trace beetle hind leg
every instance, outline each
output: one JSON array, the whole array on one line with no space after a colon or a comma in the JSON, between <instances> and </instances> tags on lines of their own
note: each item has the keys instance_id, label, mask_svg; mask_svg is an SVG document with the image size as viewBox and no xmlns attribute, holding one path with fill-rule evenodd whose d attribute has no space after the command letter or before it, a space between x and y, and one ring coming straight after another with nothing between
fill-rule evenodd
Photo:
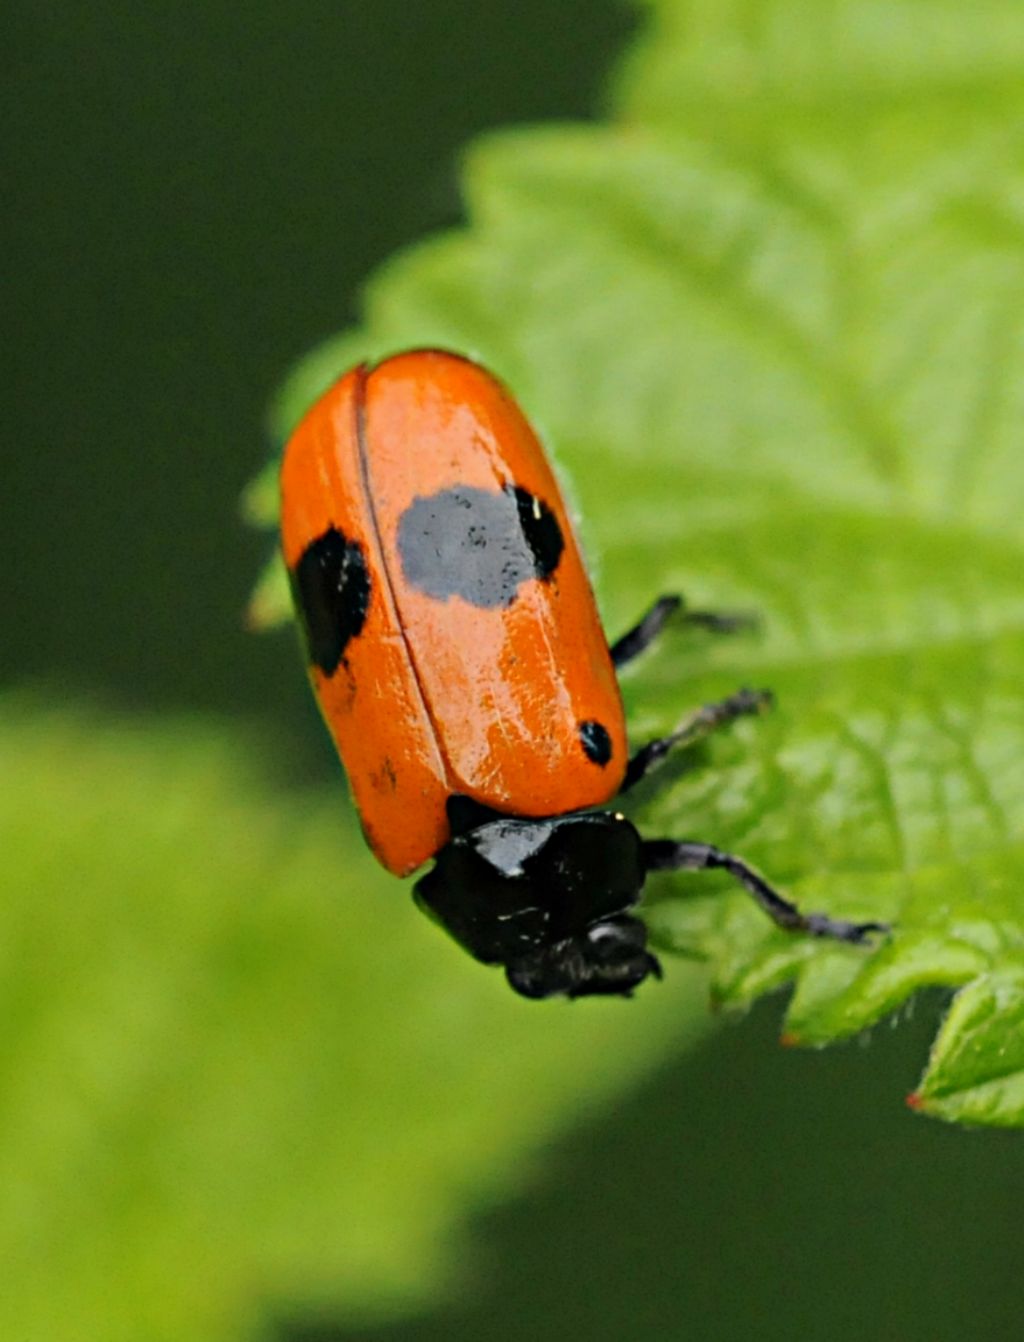
<instances>
[{"instance_id":1,"label":"beetle hind leg","mask_svg":"<svg viewBox=\"0 0 1024 1342\"><path fill-rule=\"evenodd\" d=\"M688 609L683 598L678 593L660 596L638 623L615 642L610 648L613 664L619 668L631 662L656 640L667 623L674 618L680 622L718 633L731 633L757 626L757 617L748 612L721 612Z\"/></svg>"}]
</instances>

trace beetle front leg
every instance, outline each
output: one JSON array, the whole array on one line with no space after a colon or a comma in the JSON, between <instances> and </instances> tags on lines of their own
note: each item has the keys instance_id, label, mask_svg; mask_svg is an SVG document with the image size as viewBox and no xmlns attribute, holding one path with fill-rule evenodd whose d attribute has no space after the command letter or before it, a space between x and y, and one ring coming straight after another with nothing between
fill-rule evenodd
<instances>
[{"instance_id":1,"label":"beetle front leg","mask_svg":"<svg viewBox=\"0 0 1024 1342\"><path fill-rule=\"evenodd\" d=\"M776 924L785 930L801 932L854 944L865 944L872 933L884 933L890 930L887 924L876 922L856 923L831 917L822 913L805 914L773 888L766 880L742 859L704 843L664 839L643 841L643 853L647 871L721 869L726 871L745 889Z\"/></svg>"}]
</instances>

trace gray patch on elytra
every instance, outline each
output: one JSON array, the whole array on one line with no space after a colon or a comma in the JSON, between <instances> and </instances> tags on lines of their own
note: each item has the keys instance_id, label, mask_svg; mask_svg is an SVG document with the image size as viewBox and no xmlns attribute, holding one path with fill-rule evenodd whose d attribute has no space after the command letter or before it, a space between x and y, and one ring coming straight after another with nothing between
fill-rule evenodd
<instances>
[{"instance_id":1,"label":"gray patch on elytra","mask_svg":"<svg viewBox=\"0 0 1024 1342\"><path fill-rule=\"evenodd\" d=\"M508 486L497 492L470 486L457 486L413 501L399 519L397 542L404 579L418 590L441 601L457 596L480 608L493 608L511 605L523 583L533 579L547 581L556 570L566 544L556 517L543 501L519 487Z\"/></svg>"}]
</instances>

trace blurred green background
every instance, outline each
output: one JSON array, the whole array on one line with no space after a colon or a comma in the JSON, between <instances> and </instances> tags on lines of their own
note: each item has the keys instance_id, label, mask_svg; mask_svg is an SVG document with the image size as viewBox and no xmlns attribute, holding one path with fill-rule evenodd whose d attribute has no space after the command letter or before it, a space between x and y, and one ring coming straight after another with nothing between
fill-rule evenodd
<instances>
[{"instance_id":1,"label":"blurred green background","mask_svg":"<svg viewBox=\"0 0 1024 1342\"><path fill-rule=\"evenodd\" d=\"M254 724L281 785L340 784L288 636L257 639L243 631L240 614L266 541L237 524L237 496L266 453L262 410L283 369L309 346L355 317L360 281L398 247L459 218L453 156L469 136L492 125L593 115L607 66L635 23L631 10L594 0L530 0L486 6L464 0L174 5L14 1L6 17L4 116L12 159L6 262L11 325L5 496L10 575L5 586L0 668L7 685L36 688L52 699L151 712L199 710ZM1020 1242L1024 1152L1013 1134L959 1132L913 1118L897 1101L914 1083L943 999L930 998L862 1044L801 1056L778 1050L776 1003L716 1033L612 1106L588 1110L535 1168L532 1186L507 1207L473 1219L470 1254L450 1297L424 1316L359 1328L303 1301L262 1300L268 1335L284 1342L500 1337L1007 1339L1024 1329Z\"/></svg>"}]
</instances>

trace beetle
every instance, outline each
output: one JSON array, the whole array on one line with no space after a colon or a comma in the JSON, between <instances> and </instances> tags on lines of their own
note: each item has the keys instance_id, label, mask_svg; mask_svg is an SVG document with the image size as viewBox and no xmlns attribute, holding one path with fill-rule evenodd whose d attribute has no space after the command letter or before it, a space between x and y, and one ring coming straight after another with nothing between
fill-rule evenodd
<instances>
[{"instance_id":1,"label":"beetle","mask_svg":"<svg viewBox=\"0 0 1024 1342\"><path fill-rule=\"evenodd\" d=\"M679 597L665 595L624 635L609 647L560 490L539 441L514 400L494 376L464 356L430 349L406 352L348 372L310 409L287 444L281 471L282 546L315 695L346 770L366 838L382 865L402 877L433 861L414 886L414 899L480 962L503 965L511 987L527 998L630 993L649 976L662 973L642 921L632 913L650 871L720 868L729 873L781 927L859 944L883 926L801 913L742 859L703 842L645 838L610 802L634 786L672 750L768 703L768 694L745 689L695 712L675 731L630 753L616 671L647 648L674 615L721 630L734 626L730 618L683 610Z\"/></svg>"}]
</instances>

